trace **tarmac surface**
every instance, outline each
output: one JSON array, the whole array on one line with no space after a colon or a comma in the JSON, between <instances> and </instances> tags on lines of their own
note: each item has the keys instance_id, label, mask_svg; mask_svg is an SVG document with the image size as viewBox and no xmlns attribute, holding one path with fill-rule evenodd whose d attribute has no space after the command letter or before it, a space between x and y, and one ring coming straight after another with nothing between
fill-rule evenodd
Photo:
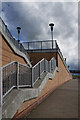
<instances>
[{"instance_id":1,"label":"tarmac surface","mask_svg":"<svg viewBox=\"0 0 80 120\"><path fill-rule=\"evenodd\" d=\"M41 103L27 115L24 116L24 118L78 118L78 81L77 79L73 79L65 83L59 87L54 91Z\"/></svg>"}]
</instances>

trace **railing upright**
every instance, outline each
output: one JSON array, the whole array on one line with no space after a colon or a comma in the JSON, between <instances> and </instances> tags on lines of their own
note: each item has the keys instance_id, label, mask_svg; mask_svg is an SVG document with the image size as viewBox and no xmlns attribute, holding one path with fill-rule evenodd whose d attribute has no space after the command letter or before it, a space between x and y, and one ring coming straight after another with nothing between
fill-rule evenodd
<instances>
[{"instance_id":1,"label":"railing upright","mask_svg":"<svg viewBox=\"0 0 80 120\"><path fill-rule=\"evenodd\" d=\"M17 64L17 88L19 88L19 61Z\"/></svg>"},{"instance_id":2,"label":"railing upright","mask_svg":"<svg viewBox=\"0 0 80 120\"><path fill-rule=\"evenodd\" d=\"M41 70L41 61L39 64L39 80L41 76L40 72Z\"/></svg>"},{"instance_id":3,"label":"railing upright","mask_svg":"<svg viewBox=\"0 0 80 120\"><path fill-rule=\"evenodd\" d=\"M33 77L34 77L33 74L34 76L33 70L34 70L32 66L31 71L31 87L33 87L33 82L34 84Z\"/></svg>"},{"instance_id":4,"label":"railing upright","mask_svg":"<svg viewBox=\"0 0 80 120\"><path fill-rule=\"evenodd\" d=\"M46 72L46 68L45 57L44 60L44 72Z\"/></svg>"},{"instance_id":5,"label":"railing upright","mask_svg":"<svg viewBox=\"0 0 80 120\"><path fill-rule=\"evenodd\" d=\"M3 96L2 98L3 94L3 90L2 87L3 89L2 85L3 87L2 82L2 66L0 69L0 108L2 106Z\"/></svg>"}]
</instances>

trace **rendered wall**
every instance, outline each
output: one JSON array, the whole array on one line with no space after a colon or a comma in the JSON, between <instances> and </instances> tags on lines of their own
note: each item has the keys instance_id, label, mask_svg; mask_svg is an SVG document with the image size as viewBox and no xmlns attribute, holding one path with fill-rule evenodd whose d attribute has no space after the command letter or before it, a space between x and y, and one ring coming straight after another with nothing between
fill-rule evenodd
<instances>
[{"instance_id":1,"label":"rendered wall","mask_svg":"<svg viewBox=\"0 0 80 120\"><path fill-rule=\"evenodd\" d=\"M0 44L0 67L5 65L13 61L15 61L19 62L23 64L27 64L26 63L23 58L22 58L13 52L13 51L7 43L5 39L4 41L4 39L0 34L0 43L2 41L2 45ZM1 51L2 51L2 52L1 53ZM2 62L2 63L1 64L1 62Z\"/></svg>"}]
</instances>

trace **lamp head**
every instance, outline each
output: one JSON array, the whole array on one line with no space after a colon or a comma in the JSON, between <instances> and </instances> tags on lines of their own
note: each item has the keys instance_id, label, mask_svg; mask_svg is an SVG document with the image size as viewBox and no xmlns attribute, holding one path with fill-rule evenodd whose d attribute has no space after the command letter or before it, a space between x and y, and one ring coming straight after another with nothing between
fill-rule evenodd
<instances>
[{"instance_id":1,"label":"lamp head","mask_svg":"<svg viewBox=\"0 0 80 120\"><path fill-rule=\"evenodd\" d=\"M21 27L17 27L18 35L20 33Z\"/></svg>"},{"instance_id":2,"label":"lamp head","mask_svg":"<svg viewBox=\"0 0 80 120\"><path fill-rule=\"evenodd\" d=\"M53 31L53 27L54 25L55 24L51 23L48 25L51 27L51 31Z\"/></svg>"}]
</instances>

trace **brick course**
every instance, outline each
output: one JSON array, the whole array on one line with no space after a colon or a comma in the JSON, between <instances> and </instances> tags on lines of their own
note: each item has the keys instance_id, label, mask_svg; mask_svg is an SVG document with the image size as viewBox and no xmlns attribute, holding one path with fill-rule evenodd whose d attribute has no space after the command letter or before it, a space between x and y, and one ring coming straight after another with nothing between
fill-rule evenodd
<instances>
[{"instance_id":1,"label":"brick course","mask_svg":"<svg viewBox=\"0 0 80 120\"><path fill-rule=\"evenodd\" d=\"M15 61L19 62L23 64L27 64L23 58L14 53L14 52L10 47L6 41L1 35L0 33L0 43L3 43L1 44L0 45L0 67L5 65L13 61Z\"/></svg>"}]
</instances>

